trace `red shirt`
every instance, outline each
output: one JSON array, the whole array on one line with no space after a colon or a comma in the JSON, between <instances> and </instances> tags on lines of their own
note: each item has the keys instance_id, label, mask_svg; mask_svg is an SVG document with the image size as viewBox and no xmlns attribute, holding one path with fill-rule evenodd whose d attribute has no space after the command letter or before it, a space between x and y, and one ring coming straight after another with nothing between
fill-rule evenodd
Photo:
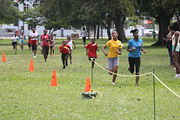
<instances>
[{"instance_id":1,"label":"red shirt","mask_svg":"<svg viewBox=\"0 0 180 120\"><path fill-rule=\"evenodd\" d=\"M66 54L70 52L68 51L71 50L70 46L68 45L63 46L65 45L61 45L59 49L60 53L62 51L62 54ZM64 49L62 48L64 47ZM61 50L63 49L63 51Z\"/></svg>"},{"instance_id":2,"label":"red shirt","mask_svg":"<svg viewBox=\"0 0 180 120\"><path fill-rule=\"evenodd\" d=\"M88 59L90 57L97 58L97 56L96 52L98 48L97 44L95 42L94 44L90 43L86 46L86 49L90 50L88 52Z\"/></svg>"},{"instance_id":3,"label":"red shirt","mask_svg":"<svg viewBox=\"0 0 180 120\"><path fill-rule=\"evenodd\" d=\"M42 46L49 46L49 41L46 40L49 39L49 35L48 34L44 35L45 34L41 35L42 42Z\"/></svg>"},{"instance_id":4,"label":"red shirt","mask_svg":"<svg viewBox=\"0 0 180 120\"><path fill-rule=\"evenodd\" d=\"M31 39L29 37L28 39L28 43L31 43Z\"/></svg>"}]
</instances>

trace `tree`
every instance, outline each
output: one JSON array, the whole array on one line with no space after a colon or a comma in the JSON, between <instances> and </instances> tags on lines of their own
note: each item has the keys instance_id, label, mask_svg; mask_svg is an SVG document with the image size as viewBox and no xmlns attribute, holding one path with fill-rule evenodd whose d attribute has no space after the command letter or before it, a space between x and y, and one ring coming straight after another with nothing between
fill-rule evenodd
<instances>
[{"instance_id":1,"label":"tree","mask_svg":"<svg viewBox=\"0 0 180 120\"><path fill-rule=\"evenodd\" d=\"M39 12L41 13L44 18L43 23L42 21L42 25L44 25L46 29L47 29L50 31L50 35L51 34L55 31L61 28L62 27L69 27L69 19L71 12L71 3L70 1L58 0L59 1L55 0L47 0L45 1L44 0L40 1L41 5L40 3L40 8Z\"/></svg>"},{"instance_id":2,"label":"tree","mask_svg":"<svg viewBox=\"0 0 180 120\"><path fill-rule=\"evenodd\" d=\"M168 31L167 29L169 24L170 24L170 21L174 15L176 11L176 9L180 4L180 2L177 0L146 0L137 0L137 4L136 5L137 11L139 11L138 15L143 15L153 17L157 20L156 21L159 25L159 32L158 41L152 46L160 46L164 45L163 38L167 35Z\"/></svg>"},{"instance_id":3,"label":"tree","mask_svg":"<svg viewBox=\"0 0 180 120\"><path fill-rule=\"evenodd\" d=\"M44 17L40 14L39 9L39 7L35 7L33 8L26 10L28 11L22 12L23 16L21 19L28 24L32 26L32 28L36 28L37 25L41 25L43 18Z\"/></svg>"},{"instance_id":4,"label":"tree","mask_svg":"<svg viewBox=\"0 0 180 120\"><path fill-rule=\"evenodd\" d=\"M13 4L11 0L0 0L0 7L1 5L0 10L0 24L4 24L4 23L8 24L10 23L14 23L18 21L21 15L15 6L13 6Z\"/></svg>"}]
</instances>

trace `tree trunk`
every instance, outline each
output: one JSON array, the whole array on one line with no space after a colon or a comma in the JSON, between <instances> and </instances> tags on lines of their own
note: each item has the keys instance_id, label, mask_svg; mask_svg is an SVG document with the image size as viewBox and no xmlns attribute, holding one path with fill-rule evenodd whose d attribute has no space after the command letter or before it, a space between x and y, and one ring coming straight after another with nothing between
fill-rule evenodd
<instances>
[{"instance_id":1,"label":"tree trunk","mask_svg":"<svg viewBox=\"0 0 180 120\"><path fill-rule=\"evenodd\" d=\"M111 40L112 39L111 34L110 28L111 26L111 21L109 19L107 22L107 28L106 26L108 36L108 40Z\"/></svg>"},{"instance_id":2,"label":"tree trunk","mask_svg":"<svg viewBox=\"0 0 180 120\"><path fill-rule=\"evenodd\" d=\"M117 7L115 11L116 15L113 20L115 24L115 27L117 31L118 35L118 40L119 40L123 42L127 42L128 41L126 37L125 38L124 27L124 23L126 19L126 17L125 16L121 14L122 13L118 11L118 9Z\"/></svg>"},{"instance_id":3,"label":"tree trunk","mask_svg":"<svg viewBox=\"0 0 180 120\"><path fill-rule=\"evenodd\" d=\"M90 38L90 26L87 26L88 39Z\"/></svg>"},{"instance_id":4,"label":"tree trunk","mask_svg":"<svg viewBox=\"0 0 180 120\"><path fill-rule=\"evenodd\" d=\"M94 25L94 40L96 36L96 25Z\"/></svg>"},{"instance_id":5,"label":"tree trunk","mask_svg":"<svg viewBox=\"0 0 180 120\"><path fill-rule=\"evenodd\" d=\"M122 41L123 42L127 42L128 41L126 37L125 38L124 27L124 20L120 21L122 20L118 17L114 20L116 30L118 34L118 40Z\"/></svg>"},{"instance_id":6,"label":"tree trunk","mask_svg":"<svg viewBox=\"0 0 180 120\"><path fill-rule=\"evenodd\" d=\"M165 45L165 41L164 43L163 38L165 38L167 36L168 32L168 26L170 25L170 21L171 17L169 16L167 16L165 11L161 10L157 18L156 19L157 23L159 24L159 28L158 41L154 44L151 45L154 46L164 46Z\"/></svg>"},{"instance_id":7,"label":"tree trunk","mask_svg":"<svg viewBox=\"0 0 180 120\"><path fill-rule=\"evenodd\" d=\"M97 35L97 39L99 39L99 35L100 27L98 24Z\"/></svg>"}]
</instances>

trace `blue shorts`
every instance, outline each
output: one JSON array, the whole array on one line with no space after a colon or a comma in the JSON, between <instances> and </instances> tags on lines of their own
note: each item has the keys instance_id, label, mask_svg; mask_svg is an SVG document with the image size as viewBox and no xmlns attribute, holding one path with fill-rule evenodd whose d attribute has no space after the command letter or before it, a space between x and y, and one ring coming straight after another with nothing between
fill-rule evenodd
<instances>
[{"instance_id":1,"label":"blue shorts","mask_svg":"<svg viewBox=\"0 0 180 120\"><path fill-rule=\"evenodd\" d=\"M119 66L119 57L114 57L116 58L108 58L108 70L112 70L114 66Z\"/></svg>"},{"instance_id":2,"label":"blue shorts","mask_svg":"<svg viewBox=\"0 0 180 120\"><path fill-rule=\"evenodd\" d=\"M24 41L20 40L20 43L24 44Z\"/></svg>"}]
</instances>

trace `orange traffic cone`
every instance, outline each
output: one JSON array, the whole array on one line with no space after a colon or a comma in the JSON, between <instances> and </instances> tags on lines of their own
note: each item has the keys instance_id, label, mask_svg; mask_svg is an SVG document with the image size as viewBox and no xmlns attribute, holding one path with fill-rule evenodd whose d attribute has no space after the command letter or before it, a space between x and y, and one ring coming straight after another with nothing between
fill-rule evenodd
<instances>
[{"instance_id":1,"label":"orange traffic cone","mask_svg":"<svg viewBox=\"0 0 180 120\"><path fill-rule=\"evenodd\" d=\"M85 91L83 92L90 92L91 90L90 78L88 76L85 88Z\"/></svg>"},{"instance_id":2,"label":"orange traffic cone","mask_svg":"<svg viewBox=\"0 0 180 120\"><path fill-rule=\"evenodd\" d=\"M34 71L33 60L34 59L31 59L30 64L29 71Z\"/></svg>"},{"instance_id":3,"label":"orange traffic cone","mask_svg":"<svg viewBox=\"0 0 180 120\"><path fill-rule=\"evenodd\" d=\"M6 62L6 60L5 53L3 51L2 62Z\"/></svg>"},{"instance_id":4,"label":"orange traffic cone","mask_svg":"<svg viewBox=\"0 0 180 120\"><path fill-rule=\"evenodd\" d=\"M52 86L58 86L57 82L56 71L57 70L53 70L52 78L51 85Z\"/></svg>"}]
</instances>

